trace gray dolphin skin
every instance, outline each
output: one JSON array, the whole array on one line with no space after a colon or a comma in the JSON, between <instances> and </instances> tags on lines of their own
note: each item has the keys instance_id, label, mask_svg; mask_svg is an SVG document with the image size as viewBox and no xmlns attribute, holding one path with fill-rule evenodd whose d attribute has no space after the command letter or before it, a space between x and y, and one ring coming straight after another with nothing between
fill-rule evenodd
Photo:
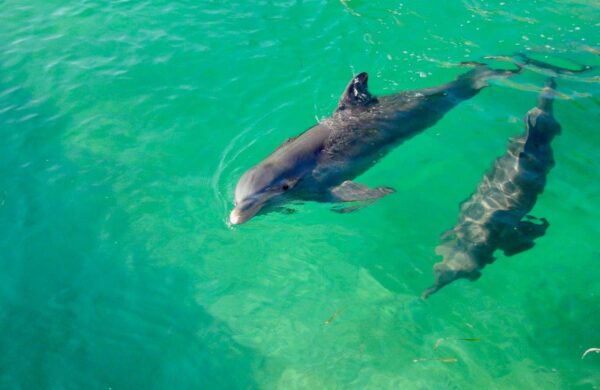
<instances>
[{"instance_id":1,"label":"gray dolphin skin","mask_svg":"<svg viewBox=\"0 0 600 390\"><path fill-rule=\"evenodd\" d=\"M443 256L443 260L434 265L435 284L421 295L425 298L454 281L463 278L475 280L481 276L481 270L495 260L493 255L496 250L502 250L507 257L533 248L535 239L544 235L549 223L545 218L538 219L527 214L532 210L538 197L544 190L547 175L554 165L553 153L551 147L552 139L561 132L561 127L553 116L553 99L555 84L554 79L549 79L540 95L538 105L524 116L525 130L524 135L510 140L506 154L495 160L491 170L486 173L473 195L461 205L459 219L455 227L442 235L442 244L436 248L436 254Z\"/></svg>"},{"instance_id":2,"label":"gray dolphin skin","mask_svg":"<svg viewBox=\"0 0 600 390\"><path fill-rule=\"evenodd\" d=\"M249 170L240 178L235 190L235 206L230 215L230 224L242 224L257 215L294 200L325 202L354 202L354 206L336 209L340 212L350 212L371 203L394 191L388 187L371 188L350 181L367 170L396 146L435 124L450 110L461 102L474 96L487 85L486 80L493 78L511 76L521 70L493 70L482 64L475 64L475 68L460 76L455 80L437 87L403 92L387 96L375 97L368 90L368 73L360 73L351 80L343 93L336 109L332 115L301 134L286 141L260 163Z\"/></svg>"}]
</instances>

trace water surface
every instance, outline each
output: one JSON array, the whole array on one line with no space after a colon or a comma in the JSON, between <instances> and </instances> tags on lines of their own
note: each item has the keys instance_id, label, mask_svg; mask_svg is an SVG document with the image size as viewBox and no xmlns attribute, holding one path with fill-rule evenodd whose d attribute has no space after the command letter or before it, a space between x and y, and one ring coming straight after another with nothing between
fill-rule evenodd
<instances>
[{"instance_id":1,"label":"water surface","mask_svg":"<svg viewBox=\"0 0 600 390\"><path fill-rule=\"evenodd\" d=\"M600 162L600 88L598 71L557 78L560 94L554 112L564 131L554 142L556 165L532 214L549 219L551 226L533 250L508 259L500 255L477 282L459 281L424 302L418 296L431 282L439 235L456 222L459 203L468 197L494 159L505 151L508 138L523 132L522 117L532 106L547 74L531 69L510 80L498 82L453 110L441 122L398 148L356 181L372 186L387 185L398 191L359 212L339 216L326 205L306 203L292 215L270 214L233 229L226 223L238 177L285 140L332 113L344 86L355 72L369 71L372 93L381 94L436 85L465 72L458 62L526 50L559 62L599 65L600 8L595 0L506 2L470 0L460 2L308 1L130 1L82 0L68 3L4 0L0 7L0 388L75 388L454 389L477 388L528 389L591 389L600 387L600 354L581 355L587 348L600 347L600 248Z\"/></svg>"}]
</instances>

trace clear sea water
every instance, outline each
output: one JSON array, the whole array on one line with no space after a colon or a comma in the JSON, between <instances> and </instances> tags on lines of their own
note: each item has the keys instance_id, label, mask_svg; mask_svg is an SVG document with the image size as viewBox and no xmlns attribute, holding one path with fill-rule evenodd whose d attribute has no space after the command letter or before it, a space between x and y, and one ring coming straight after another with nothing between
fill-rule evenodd
<instances>
[{"instance_id":1,"label":"clear sea water","mask_svg":"<svg viewBox=\"0 0 600 390\"><path fill-rule=\"evenodd\" d=\"M305 203L293 214L268 214L234 229L226 224L238 177L281 143L331 113L344 86L355 72L369 71L371 92L382 94L437 85L467 71L456 63L526 50L559 64L583 63L600 66L600 4L595 0L499 1L336 1L80 0L71 2L2 0L0 10L0 388L99 389L199 388L203 389L600 389L600 354L581 355L587 348L600 347L600 126L600 71L559 78L555 114L564 131L554 142L556 165L532 214L549 219L551 226L533 249L510 259L500 255L477 282L459 281L423 302L418 295L433 282L432 265L440 259L433 253L441 233L456 223L459 203L469 196L494 159L504 153L508 139L523 132L522 117L532 106L547 74L531 69L509 80L499 81L456 108L432 128L400 146L356 181L372 186L387 185L398 191L357 213L333 214L325 204Z\"/></svg>"}]
</instances>

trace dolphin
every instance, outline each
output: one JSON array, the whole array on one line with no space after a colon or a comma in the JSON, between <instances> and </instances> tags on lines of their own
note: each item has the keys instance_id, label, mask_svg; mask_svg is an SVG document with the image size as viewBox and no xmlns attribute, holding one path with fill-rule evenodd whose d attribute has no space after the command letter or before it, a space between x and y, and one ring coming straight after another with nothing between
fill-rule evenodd
<instances>
[{"instance_id":1,"label":"dolphin","mask_svg":"<svg viewBox=\"0 0 600 390\"><path fill-rule=\"evenodd\" d=\"M292 201L311 201L336 203L353 202L354 206L333 208L339 212L351 212L395 191L388 187L371 188L351 181L367 170L396 146L435 124L450 110L461 102L474 96L487 86L487 80L500 77L508 77L521 71L521 66L514 70L496 70L479 63L464 63L475 67L450 82L436 87L402 92L386 96L376 97L368 90L368 74L363 72L352 78L345 89L333 114L299 135L288 139L266 158L241 176L235 190L235 206L230 215L231 224L242 224L260 213L265 213Z\"/></svg>"},{"instance_id":2,"label":"dolphin","mask_svg":"<svg viewBox=\"0 0 600 390\"><path fill-rule=\"evenodd\" d=\"M506 153L494 161L492 168L483 177L475 192L461 206L458 221L454 228L442 234L442 242L436 249L437 254L443 256L443 260L434 265L435 284L423 293L421 297L426 298L445 286L460 278L475 280L481 276L481 270L496 259L492 256L497 249L502 250L507 257L531 249L535 239L544 235L550 223L544 218L538 219L527 214L532 210L539 195L543 192L548 174L554 165L554 161L551 143L555 136L561 133L561 127L553 115L553 99L555 88L555 81L550 77L540 95L537 106L527 112L524 118L525 132L520 136L510 140Z\"/></svg>"},{"instance_id":3,"label":"dolphin","mask_svg":"<svg viewBox=\"0 0 600 390\"><path fill-rule=\"evenodd\" d=\"M532 66L539 69L551 72L556 75L563 75L561 74L574 75L580 73L586 72L590 70L594 69L594 67L589 65L581 64L576 64L579 68L571 69L556 65L543 61L537 60L522 52L516 53L508 60L514 63L514 62L518 63L522 66ZM484 58L491 59L500 59L504 56L488 56Z\"/></svg>"}]
</instances>

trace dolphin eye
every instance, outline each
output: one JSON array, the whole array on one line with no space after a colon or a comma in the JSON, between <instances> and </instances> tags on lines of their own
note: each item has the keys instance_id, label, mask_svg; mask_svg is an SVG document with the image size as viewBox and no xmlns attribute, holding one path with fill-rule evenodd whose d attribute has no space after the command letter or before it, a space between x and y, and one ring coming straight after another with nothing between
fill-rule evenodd
<instances>
[{"instance_id":1,"label":"dolphin eye","mask_svg":"<svg viewBox=\"0 0 600 390\"><path fill-rule=\"evenodd\" d=\"M285 192L286 191L289 189L289 185L286 183L287 184L283 184L282 188Z\"/></svg>"}]
</instances>

